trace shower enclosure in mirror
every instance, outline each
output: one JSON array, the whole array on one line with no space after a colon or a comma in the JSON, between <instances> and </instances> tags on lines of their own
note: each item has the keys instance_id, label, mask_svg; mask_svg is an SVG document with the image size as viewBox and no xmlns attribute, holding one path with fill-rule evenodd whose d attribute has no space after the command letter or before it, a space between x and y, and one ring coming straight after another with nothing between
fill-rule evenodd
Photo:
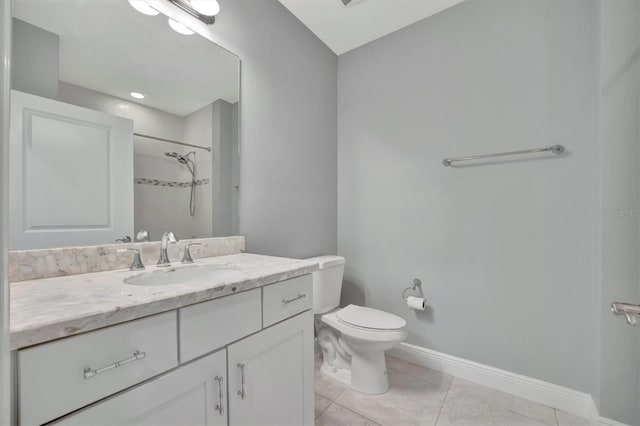
<instances>
[{"instance_id":1,"label":"shower enclosure in mirror","mask_svg":"<svg viewBox=\"0 0 640 426\"><path fill-rule=\"evenodd\" d=\"M239 152L238 139L239 58L197 34L187 35L177 33L170 28L164 15L149 16L138 12L125 0L14 0L11 126L10 249L31 249L159 239L163 231L171 230L180 238L189 238L234 235L238 233Z\"/></svg>"}]
</instances>

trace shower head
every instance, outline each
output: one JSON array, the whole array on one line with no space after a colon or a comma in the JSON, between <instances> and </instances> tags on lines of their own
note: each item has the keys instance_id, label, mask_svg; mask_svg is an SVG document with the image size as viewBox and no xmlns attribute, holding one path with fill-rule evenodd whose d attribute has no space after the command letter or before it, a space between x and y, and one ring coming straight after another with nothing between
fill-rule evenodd
<instances>
[{"instance_id":1,"label":"shower head","mask_svg":"<svg viewBox=\"0 0 640 426\"><path fill-rule=\"evenodd\" d=\"M180 163L185 164L187 163L187 159L183 156L175 152L165 152L165 156L169 157L176 158Z\"/></svg>"},{"instance_id":2,"label":"shower head","mask_svg":"<svg viewBox=\"0 0 640 426\"><path fill-rule=\"evenodd\" d=\"M178 162L186 166L191 174L195 179L195 162L189 158L192 155L194 155L194 160L196 152L192 151L183 156L175 152L165 152L164 154L165 156L177 159Z\"/></svg>"}]
</instances>

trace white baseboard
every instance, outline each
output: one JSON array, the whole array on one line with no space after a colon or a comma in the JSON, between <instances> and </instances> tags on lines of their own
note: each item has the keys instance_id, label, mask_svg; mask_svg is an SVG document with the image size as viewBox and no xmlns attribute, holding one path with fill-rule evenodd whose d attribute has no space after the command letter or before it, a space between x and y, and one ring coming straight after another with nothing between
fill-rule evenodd
<instances>
[{"instance_id":1,"label":"white baseboard","mask_svg":"<svg viewBox=\"0 0 640 426\"><path fill-rule=\"evenodd\" d=\"M511 394L560 410L589 419L593 422L605 426L623 426L623 424L599 416L597 407L591 395L586 393L482 364L407 343L403 343L386 352L389 355L419 365Z\"/></svg>"},{"instance_id":2,"label":"white baseboard","mask_svg":"<svg viewBox=\"0 0 640 426\"><path fill-rule=\"evenodd\" d=\"M598 420L598 426L627 426L629 425L616 421L617 420L610 419L603 417L599 417Z\"/></svg>"}]
</instances>

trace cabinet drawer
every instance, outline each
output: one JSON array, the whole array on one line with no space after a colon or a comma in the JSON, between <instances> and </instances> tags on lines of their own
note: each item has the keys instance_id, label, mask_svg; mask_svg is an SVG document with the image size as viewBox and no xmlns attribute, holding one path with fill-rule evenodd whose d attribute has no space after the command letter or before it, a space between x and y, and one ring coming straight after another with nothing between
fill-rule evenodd
<instances>
[{"instance_id":1,"label":"cabinet drawer","mask_svg":"<svg viewBox=\"0 0 640 426\"><path fill-rule=\"evenodd\" d=\"M21 425L41 424L51 420L177 366L177 314L173 311L44 344L18 351L19 397L19 421Z\"/></svg>"},{"instance_id":2,"label":"cabinet drawer","mask_svg":"<svg viewBox=\"0 0 640 426\"><path fill-rule=\"evenodd\" d=\"M227 409L226 350L223 350L165 374L132 389L90 406L54 422L55 426L132 425L182 425L227 426Z\"/></svg>"},{"instance_id":3,"label":"cabinet drawer","mask_svg":"<svg viewBox=\"0 0 640 426\"><path fill-rule=\"evenodd\" d=\"M312 306L312 277L310 274L263 287L263 326L266 327L311 308Z\"/></svg>"},{"instance_id":4,"label":"cabinet drawer","mask_svg":"<svg viewBox=\"0 0 640 426\"><path fill-rule=\"evenodd\" d=\"M179 309L180 351L180 359L183 363L224 346L229 343L260 330L262 317L260 289L254 289L249 291L243 292Z\"/></svg>"}]
</instances>

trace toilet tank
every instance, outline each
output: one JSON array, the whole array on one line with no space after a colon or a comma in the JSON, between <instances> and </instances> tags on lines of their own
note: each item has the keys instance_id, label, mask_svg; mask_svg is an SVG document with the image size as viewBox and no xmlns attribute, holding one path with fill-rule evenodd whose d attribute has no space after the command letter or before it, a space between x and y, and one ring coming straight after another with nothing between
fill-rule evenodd
<instances>
[{"instance_id":1,"label":"toilet tank","mask_svg":"<svg viewBox=\"0 0 640 426\"><path fill-rule=\"evenodd\" d=\"M339 306L340 300L345 261L344 257L327 255L306 259L307 260L318 263L320 270L313 272L313 310L315 314L320 314L328 312Z\"/></svg>"}]
</instances>

